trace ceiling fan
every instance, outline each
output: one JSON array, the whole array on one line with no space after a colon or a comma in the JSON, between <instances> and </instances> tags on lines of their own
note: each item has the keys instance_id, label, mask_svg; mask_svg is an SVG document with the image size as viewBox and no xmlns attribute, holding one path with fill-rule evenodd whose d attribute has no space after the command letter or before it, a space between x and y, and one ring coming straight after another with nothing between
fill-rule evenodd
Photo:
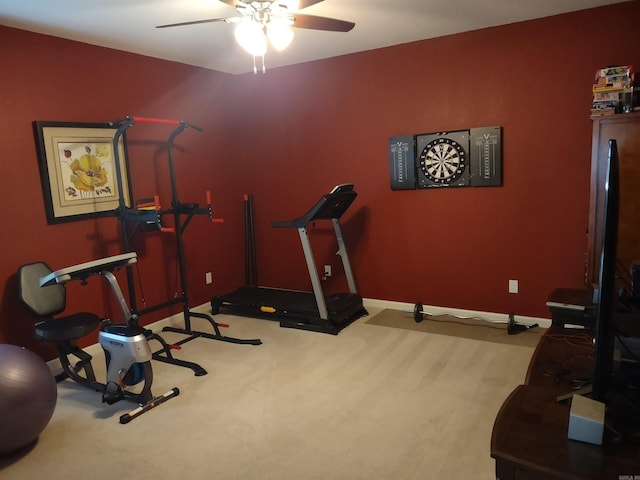
<instances>
[{"instance_id":1,"label":"ceiling fan","mask_svg":"<svg viewBox=\"0 0 640 480\"><path fill-rule=\"evenodd\" d=\"M255 57L263 57L262 71L265 72L264 57L267 50L267 39L279 51L284 50L292 41L294 33L291 27L295 28L339 32L348 32L354 28L355 23L337 19L297 13L297 10L302 10L324 0L280 0L262 1L240 0L218 0L235 8L239 15L223 18L215 18L160 25L155 28L166 28L218 22L236 24L235 37L239 44L250 54L254 56L254 73L257 73Z\"/></svg>"}]
</instances>

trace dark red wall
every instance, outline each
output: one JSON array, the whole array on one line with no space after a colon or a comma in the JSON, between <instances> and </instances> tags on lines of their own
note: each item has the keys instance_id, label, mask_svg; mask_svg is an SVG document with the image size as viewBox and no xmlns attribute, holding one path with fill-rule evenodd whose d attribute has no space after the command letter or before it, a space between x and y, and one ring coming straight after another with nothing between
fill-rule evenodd
<instances>
[{"instance_id":1,"label":"dark red wall","mask_svg":"<svg viewBox=\"0 0 640 480\"><path fill-rule=\"evenodd\" d=\"M544 299L555 286L580 287L584 277L591 140L591 81L597 68L613 64L640 64L640 52L633 32L640 17L640 1L270 70L264 75L231 75L0 27L0 121L3 171L0 195L4 209L0 241L4 251L0 271L4 291L0 316L0 341L24 345L50 355L31 341L31 318L18 303L15 273L20 264L42 259L57 268L122 251L117 220L110 218L47 226L31 123L36 120L105 122L128 114L185 120L206 129L202 134L190 130L178 138L176 156L180 200L203 203L205 190L212 190L215 213L226 221L216 225L196 217L185 233L192 304L203 304L213 295L233 289L244 281L242 193L254 194L260 284L308 289L306 271L296 232L270 228L270 220L289 219L301 214L336 183L353 182L360 195L344 219L344 230L358 286L364 297L474 310L548 317ZM462 129L495 125L503 126L504 180L503 187L400 191L390 190L387 142L392 135ZM134 197L139 198L159 193L165 206L170 201L164 147L169 127L135 124L127 133ZM153 233L137 239L140 275L148 305L164 300L175 291L175 258L171 236ZM86 287L70 285L70 308L116 315L107 290L96 280ZM312 232L318 263L339 268L329 226L318 225ZM520 294L507 294L508 279L520 280ZM172 313L161 311L142 319L146 323ZM214 285L204 286L204 272L213 271ZM328 290L344 288L338 279L327 283Z\"/></svg>"},{"instance_id":2,"label":"dark red wall","mask_svg":"<svg viewBox=\"0 0 640 480\"><path fill-rule=\"evenodd\" d=\"M365 297L468 309L548 317L544 301L551 290L557 286L578 287L583 286L588 208L591 130L589 114L593 76L598 67L614 64L640 64L634 24L640 16L640 1L467 33L274 70L263 76L241 76L251 109L242 126L247 135L242 157L256 202L262 281L267 284L293 284L294 266L299 286L303 286L304 266L292 233L269 231L268 220L278 216L291 217L337 182L354 182L360 194L347 223L358 285ZM504 162L504 187L492 188L390 191L387 140L392 135L462 129L493 125L503 126ZM508 279L519 279L520 294L508 294ZM604 34L603 25L615 25L615 35Z\"/></svg>"},{"instance_id":3,"label":"dark red wall","mask_svg":"<svg viewBox=\"0 0 640 480\"><path fill-rule=\"evenodd\" d=\"M16 272L20 265L42 259L55 269L122 252L118 220L106 218L47 226L32 124L33 120L81 122L104 122L130 115L184 120L204 128L203 134L190 129L177 138L175 152L176 173L180 201L205 203L205 190L211 190L217 217L236 215L234 197L242 196L242 189L235 179L239 178L236 164L220 154L233 148L228 141L235 135L227 118L236 111L232 77L212 71L6 28L0 26L0 57L4 60L0 76L0 124L3 165L0 193L3 209L0 243L3 247L0 275L3 297L0 313L0 341L19 344L41 351L43 347L32 345L32 319L18 302ZM185 239L193 302L201 303L214 292L203 284L205 271L215 271L216 281L228 275L234 286L241 280L241 269L236 276L235 264L243 257L236 237L240 234L225 224L212 224L205 216L194 218L185 232ZM159 194L164 208L171 203L165 143L174 127L139 123L126 131L134 198L142 198ZM171 235L152 233L136 239L139 272L147 307L173 298L176 288L175 241ZM105 282L96 278L85 288L76 283L68 284L69 310L89 310L121 320ZM167 316L171 311L163 310L142 319L144 323Z\"/></svg>"}]
</instances>

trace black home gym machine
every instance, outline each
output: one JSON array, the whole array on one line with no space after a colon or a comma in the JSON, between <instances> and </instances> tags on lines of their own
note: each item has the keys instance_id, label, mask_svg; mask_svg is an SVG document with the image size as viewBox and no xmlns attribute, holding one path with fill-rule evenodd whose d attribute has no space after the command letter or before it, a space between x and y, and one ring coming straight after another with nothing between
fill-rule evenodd
<instances>
[{"instance_id":1,"label":"black home gym machine","mask_svg":"<svg viewBox=\"0 0 640 480\"><path fill-rule=\"evenodd\" d=\"M91 363L92 357L85 351L71 345L69 340L77 337L75 330L82 329L88 314L80 314L60 320L56 319L46 320L36 326L36 334L44 340L56 342L59 348L59 356L65 376L88 388L102 392L102 402L111 405L121 400L128 400L138 403L138 407L120 417L120 423L127 423L138 416L179 394L179 388L174 388L159 397L153 397L151 390L153 375L151 364L152 354L147 339L153 337L152 333L138 325L137 315L131 314L113 271L129 266L137 261L136 253L126 253L52 271L43 261L22 266L19 271L20 283L20 298L26 306L39 316L48 316L58 312L65 301L64 284L70 281L79 281L86 284L91 276L102 276L107 280L122 312L124 323L115 324L110 321L103 321L98 334L99 343L104 350L107 369L105 383L98 382ZM80 360L75 366L70 365L68 355L73 355Z\"/></svg>"},{"instance_id":2,"label":"black home gym machine","mask_svg":"<svg viewBox=\"0 0 640 480\"><path fill-rule=\"evenodd\" d=\"M280 321L282 327L296 328L331 334L336 334L357 319L367 314L360 296L357 291L353 274L341 230L340 219L357 197L353 184L340 184L325 195L304 215L291 221L273 221L272 226L278 228L294 228L298 231L313 289L311 292L262 287L254 286L255 272L251 278L252 267L247 268L247 285L229 294L212 298L211 305L213 315L222 312L237 313ZM308 224L320 220L329 220L333 225L338 247L338 254L341 259L349 290L347 293L324 294L312 250L308 232ZM247 265L254 261L254 245L251 197L246 196L245 201L245 227L247 231Z\"/></svg>"},{"instance_id":3,"label":"black home gym machine","mask_svg":"<svg viewBox=\"0 0 640 480\"><path fill-rule=\"evenodd\" d=\"M138 316L177 304L181 304L185 324L184 328L165 326L162 331L176 332L188 336L169 347L176 348L192 339L203 338L240 344L261 345L261 339L240 339L226 336L221 333L220 328L225 328L230 325L215 322L211 316L191 310L188 287L183 235L187 227L195 215L207 215L212 222L223 222L213 217L210 192L206 192L207 206L201 207L195 203L181 203L178 196L173 154L173 145L176 137L188 129L203 131L198 127L183 121L131 116L120 119L109 123L116 128L113 141L114 160L119 191L123 191L122 174L120 167L118 143L125 133L135 122L172 125L176 127L170 135L167 142L168 160L171 185L171 205L169 209L161 210L157 199L151 207L146 203L142 208L128 208L121 194L116 214L121 221L124 247L126 251L132 250L133 237L138 229L146 230L155 229L174 233L176 242L176 258L178 266L181 294L166 302L139 310L137 306L133 270L127 266L127 276L131 309ZM208 373L197 364L174 359L166 348L154 354L154 359L187 367L193 369L196 375L203 375ZM198 331L192 328L191 318L200 318L206 320L212 328L214 333ZM173 228L162 227L161 218L166 215L173 216Z\"/></svg>"}]
</instances>

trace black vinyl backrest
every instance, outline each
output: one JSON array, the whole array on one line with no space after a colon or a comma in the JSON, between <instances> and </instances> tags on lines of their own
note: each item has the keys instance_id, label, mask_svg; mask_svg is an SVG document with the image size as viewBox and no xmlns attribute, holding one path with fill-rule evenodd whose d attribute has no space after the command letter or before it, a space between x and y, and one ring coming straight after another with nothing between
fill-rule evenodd
<instances>
[{"instance_id":1,"label":"black vinyl backrest","mask_svg":"<svg viewBox=\"0 0 640 480\"><path fill-rule=\"evenodd\" d=\"M24 265L18 269L18 280L19 296L22 303L32 311L36 316L43 317L51 317L65 310L66 304L66 290L64 285L58 284L44 287L40 287L39 283L41 278L53 272L45 262L36 262Z\"/></svg>"}]
</instances>

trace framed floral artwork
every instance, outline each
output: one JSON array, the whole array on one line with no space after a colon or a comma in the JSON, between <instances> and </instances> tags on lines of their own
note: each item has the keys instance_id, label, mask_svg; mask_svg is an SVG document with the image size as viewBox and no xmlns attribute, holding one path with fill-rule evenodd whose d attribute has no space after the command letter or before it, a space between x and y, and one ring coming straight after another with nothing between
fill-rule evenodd
<instances>
[{"instance_id":1,"label":"framed floral artwork","mask_svg":"<svg viewBox=\"0 0 640 480\"><path fill-rule=\"evenodd\" d=\"M114 139L117 128L108 124L35 121L34 130L47 222L53 224L87 219L110 215L121 206L129 207L131 203L124 134L119 138L117 156L114 150ZM120 164L117 169L116 158Z\"/></svg>"}]
</instances>

